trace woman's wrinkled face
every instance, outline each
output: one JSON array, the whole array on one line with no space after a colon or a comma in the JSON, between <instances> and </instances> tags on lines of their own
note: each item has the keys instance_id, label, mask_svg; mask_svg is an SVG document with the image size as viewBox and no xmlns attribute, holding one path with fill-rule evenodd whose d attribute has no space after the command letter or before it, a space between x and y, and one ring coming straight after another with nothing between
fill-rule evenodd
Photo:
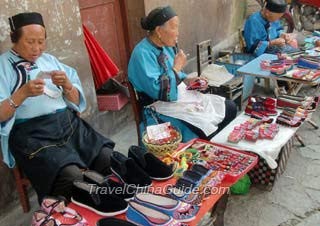
<instances>
[{"instance_id":1,"label":"woman's wrinkled face","mask_svg":"<svg viewBox=\"0 0 320 226\"><path fill-rule=\"evenodd\" d=\"M268 10L266 10L266 18L269 22L273 22L278 20L282 17L284 13L278 13L272 12Z\"/></svg>"},{"instance_id":2,"label":"woman's wrinkled face","mask_svg":"<svg viewBox=\"0 0 320 226\"><path fill-rule=\"evenodd\" d=\"M29 25L22 27L22 35L19 40L15 43L14 44L13 49L22 57L27 60L31 62L35 62L41 55L45 49L46 45L45 44L45 29L43 26L36 24L31 24L33 25Z\"/></svg>"},{"instance_id":3,"label":"woman's wrinkled face","mask_svg":"<svg viewBox=\"0 0 320 226\"><path fill-rule=\"evenodd\" d=\"M158 33L159 37L162 42L163 45L167 46L171 46L171 47L175 46L176 42L178 41L179 29L179 20L178 16L174 16L163 25L158 27Z\"/></svg>"}]
</instances>

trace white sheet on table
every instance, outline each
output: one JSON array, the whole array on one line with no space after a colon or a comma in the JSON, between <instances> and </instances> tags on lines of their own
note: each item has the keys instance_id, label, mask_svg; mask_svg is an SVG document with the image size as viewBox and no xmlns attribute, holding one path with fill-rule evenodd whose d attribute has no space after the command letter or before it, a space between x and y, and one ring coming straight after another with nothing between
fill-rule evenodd
<instances>
[{"instance_id":1,"label":"white sheet on table","mask_svg":"<svg viewBox=\"0 0 320 226\"><path fill-rule=\"evenodd\" d=\"M221 132L211 139L211 141L229 146L235 147L242 150L249 151L256 153L261 157L265 159L271 169L277 168L277 163L275 160L278 156L282 148L295 133L298 128L293 128L282 126L280 125L279 131L276 136L272 140L264 139L259 139L255 142L253 142L242 140L238 143L232 143L227 140L228 136L236 125L239 125L249 119L249 116L245 115L242 113L225 128Z\"/></svg>"}]
</instances>

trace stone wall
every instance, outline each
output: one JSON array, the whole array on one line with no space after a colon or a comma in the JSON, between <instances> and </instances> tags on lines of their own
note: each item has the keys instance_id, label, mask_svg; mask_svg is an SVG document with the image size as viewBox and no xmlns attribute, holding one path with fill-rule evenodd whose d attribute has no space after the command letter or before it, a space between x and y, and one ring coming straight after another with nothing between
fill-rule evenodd
<instances>
[{"instance_id":1,"label":"stone wall","mask_svg":"<svg viewBox=\"0 0 320 226\"><path fill-rule=\"evenodd\" d=\"M43 15L47 33L47 52L48 52L54 55L63 62L75 68L78 72L82 82L88 104L87 110L85 112L82 116L93 124L98 124L92 120L92 116L97 114L96 96L89 62L86 50L83 41L83 37L78 2L77 0L56 0L52 1L46 0L7 0L0 3L0 53L7 51L11 46L9 35L10 30L8 22L8 17L21 12L30 11L35 11L39 12ZM9 201L17 197L14 186L13 178L7 167L0 163L0 214Z\"/></svg>"}]
</instances>

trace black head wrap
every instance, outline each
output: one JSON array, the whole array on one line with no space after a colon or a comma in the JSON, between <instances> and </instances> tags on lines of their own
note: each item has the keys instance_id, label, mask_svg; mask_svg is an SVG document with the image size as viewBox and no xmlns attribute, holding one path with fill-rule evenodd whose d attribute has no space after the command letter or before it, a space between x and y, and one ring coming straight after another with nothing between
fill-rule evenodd
<instances>
[{"instance_id":1,"label":"black head wrap","mask_svg":"<svg viewBox=\"0 0 320 226\"><path fill-rule=\"evenodd\" d=\"M286 0L267 0L267 2L265 8L272 12L277 13L284 13L286 11L287 5Z\"/></svg>"},{"instance_id":2,"label":"black head wrap","mask_svg":"<svg viewBox=\"0 0 320 226\"><path fill-rule=\"evenodd\" d=\"M25 12L27 13L23 13L17 14L9 18L8 17L11 30L13 32L22 27L25 26L33 24L37 24L42 26L45 27L44 24L41 14L36 12Z\"/></svg>"},{"instance_id":3,"label":"black head wrap","mask_svg":"<svg viewBox=\"0 0 320 226\"><path fill-rule=\"evenodd\" d=\"M141 19L141 27L146 30L152 31L153 30L158 26L162 25L173 17L178 15L176 13L170 6L166 6L164 7L160 7L156 8L150 12L147 16Z\"/></svg>"}]
</instances>

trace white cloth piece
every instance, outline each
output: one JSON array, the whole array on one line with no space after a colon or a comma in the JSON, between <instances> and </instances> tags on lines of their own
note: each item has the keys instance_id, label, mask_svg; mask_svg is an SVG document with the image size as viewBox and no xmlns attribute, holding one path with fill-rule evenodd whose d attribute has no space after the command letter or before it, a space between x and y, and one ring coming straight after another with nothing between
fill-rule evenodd
<instances>
[{"instance_id":1,"label":"white cloth piece","mask_svg":"<svg viewBox=\"0 0 320 226\"><path fill-rule=\"evenodd\" d=\"M227 70L224 65L210 64L202 71L201 76L205 77L208 79L208 83L210 86L214 86L218 87L223 84L227 82L233 78L234 76L230 73Z\"/></svg>"},{"instance_id":2,"label":"white cloth piece","mask_svg":"<svg viewBox=\"0 0 320 226\"><path fill-rule=\"evenodd\" d=\"M217 130L217 125L224 119L225 113L225 98L223 97L211 94L203 94L199 92L190 90L186 90L186 85L182 82L178 87L178 100L175 102L168 102L158 101L152 104L155 108L158 113L185 121L195 126L203 131L207 136L211 134Z\"/></svg>"},{"instance_id":3,"label":"white cloth piece","mask_svg":"<svg viewBox=\"0 0 320 226\"><path fill-rule=\"evenodd\" d=\"M271 140L265 139L259 139L255 142L245 141L247 140L241 140L237 143L228 142L228 135L230 134L234 127L243 123L249 119L250 117L242 113L238 116L226 127L214 137L210 140L213 142L235 147L236 148L241 150L253 152L257 154L261 157L265 159L269 167L273 169L277 168L277 163L275 160L278 156L282 148L294 135L298 128L293 128L280 125L279 127L279 131L275 137Z\"/></svg>"}]
</instances>

